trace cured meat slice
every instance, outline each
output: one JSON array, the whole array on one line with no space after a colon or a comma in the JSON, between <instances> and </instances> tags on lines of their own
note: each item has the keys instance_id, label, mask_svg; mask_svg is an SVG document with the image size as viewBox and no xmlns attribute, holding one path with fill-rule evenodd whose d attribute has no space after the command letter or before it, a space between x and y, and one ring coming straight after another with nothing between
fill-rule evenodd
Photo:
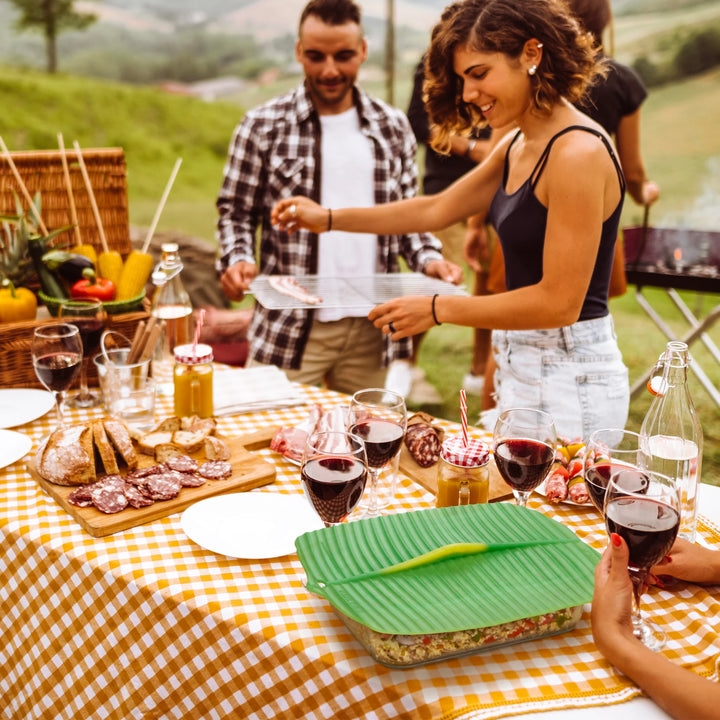
<instances>
[{"instance_id":1,"label":"cured meat slice","mask_svg":"<svg viewBox=\"0 0 720 720\"><path fill-rule=\"evenodd\" d=\"M126 496L131 507L136 508L142 508L154 504L153 498L149 496L140 488L134 485L128 483L124 491L125 496Z\"/></svg>"},{"instance_id":2,"label":"cured meat slice","mask_svg":"<svg viewBox=\"0 0 720 720\"><path fill-rule=\"evenodd\" d=\"M207 461L202 463L198 469L198 474L207 479L218 480L229 478L232 474L232 467L230 463L226 461Z\"/></svg>"},{"instance_id":3,"label":"cured meat slice","mask_svg":"<svg viewBox=\"0 0 720 720\"><path fill-rule=\"evenodd\" d=\"M165 465L171 470L177 471L183 473L192 473L196 471L199 464L197 460L188 455L180 454L169 458L165 461Z\"/></svg>"},{"instance_id":4,"label":"cured meat slice","mask_svg":"<svg viewBox=\"0 0 720 720\"><path fill-rule=\"evenodd\" d=\"M322 303L322 298L311 294L308 290L298 283L296 279L290 276L272 275L267 277L269 285L278 292L306 304L315 305Z\"/></svg>"},{"instance_id":5,"label":"cured meat slice","mask_svg":"<svg viewBox=\"0 0 720 720\"><path fill-rule=\"evenodd\" d=\"M571 479L568 484L568 494L571 500L579 504L584 504L589 502L590 498L582 476L577 476Z\"/></svg>"},{"instance_id":6,"label":"cured meat slice","mask_svg":"<svg viewBox=\"0 0 720 720\"><path fill-rule=\"evenodd\" d=\"M545 482L545 492L547 499L554 503L559 503L567 499L568 493L568 473L566 468L559 464L554 465Z\"/></svg>"},{"instance_id":7,"label":"cured meat slice","mask_svg":"<svg viewBox=\"0 0 720 720\"><path fill-rule=\"evenodd\" d=\"M152 465L150 466L136 469L128 473L125 477L126 480L135 484L139 484L135 481L139 481L151 475L165 471L165 465Z\"/></svg>"},{"instance_id":8,"label":"cured meat slice","mask_svg":"<svg viewBox=\"0 0 720 720\"><path fill-rule=\"evenodd\" d=\"M93 505L91 493L91 488L94 487L95 483L88 485L83 485L79 486L70 493L67 498L68 502L73 505L79 507L89 507Z\"/></svg>"},{"instance_id":9,"label":"cured meat slice","mask_svg":"<svg viewBox=\"0 0 720 720\"><path fill-rule=\"evenodd\" d=\"M407 428L404 441L408 450L417 464L424 468L430 467L437 462L440 456L441 448L441 442L439 434L433 427L428 424L422 423L415 423Z\"/></svg>"},{"instance_id":10,"label":"cured meat slice","mask_svg":"<svg viewBox=\"0 0 720 720\"><path fill-rule=\"evenodd\" d=\"M205 478L201 477L197 472L183 472L175 470L172 470L168 472L171 473L180 481L182 487L198 487L206 483Z\"/></svg>"},{"instance_id":11,"label":"cured meat slice","mask_svg":"<svg viewBox=\"0 0 720 720\"><path fill-rule=\"evenodd\" d=\"M172 471L167 471L148 476L146 479L146 488L151 497L155 500L167 500L175 498L179 494L181 487L181 482Z\"/></svg>"},{"instance_id":12,"label":"cured meat slice","mask_svg":"<svg viewBox=\"0 0 720 720\"><path fill-rule=\"evenodd\" d=\"M293 460L300 461L302 460L305 444L309 436L317 427L324 413L322 407L316 404L311 408L307 418L303 422L296 426L285 426L278 428L273 437L270 444L271 449Z\"/></svg>"},{"instance_id":13,"label":"cured meat slice","mask_svg":"<svg viewBox=\"0 0 720 720\"><path fill-rule=\"evenodd\" d=\"M93 505L100 511L107 514L113 514L124 510L128 505L129 501L119 483L115 482L106 483L98 482L91 490L91 494Z\"/></svg>"}]
</instances>

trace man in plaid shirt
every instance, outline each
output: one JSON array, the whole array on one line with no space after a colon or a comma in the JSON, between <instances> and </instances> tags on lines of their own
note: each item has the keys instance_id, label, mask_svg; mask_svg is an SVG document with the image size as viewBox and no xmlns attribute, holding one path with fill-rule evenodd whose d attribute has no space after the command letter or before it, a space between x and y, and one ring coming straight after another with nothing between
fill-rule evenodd
<instances>
[{"instance_id":1,"label":"man in plaid shirt","mask_svg":"<svg viewBox=\"0 0 720 720\"><path fill-rule=\"evenodd\" d=\"M306 74L302 86L249 112L234 132L217 205L219 213L217 230L223 291L232 301L241 299L259 270L255 259L256 229L260 224L259 273L270 275L360 276L400 271L398 259L402 255L410 269L459 282L461 269L443 260L439 241L430 234L368 235L330 231L318 234L303 230L289 234L271 226L270 211L279 199L295 195L304 195L331 207L372 205L414 196L417 190L416 143L405 114L364 93L355 83L360 66L367 57L367 43L363 35L359 7L351 0L311 0L301 14L295 53ZM351 393L364 387L383 387L389 361L411 356L410 339L393 342L372 325L364 312L350 309L269 310L257 304L250 330L250 365L274 364L286 370L289 379Z\"/></svg>"}]
</instances>

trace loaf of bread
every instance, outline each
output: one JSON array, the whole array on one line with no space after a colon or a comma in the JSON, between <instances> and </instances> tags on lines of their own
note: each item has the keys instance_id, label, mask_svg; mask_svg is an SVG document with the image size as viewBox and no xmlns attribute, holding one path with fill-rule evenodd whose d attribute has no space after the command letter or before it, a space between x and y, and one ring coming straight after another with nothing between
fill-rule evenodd
<instances>
[{"instance_id":1,"label":"loaf of bread","mask_svg":"<svg viewBox=\"0 0 720 720\"><path fill-rule=\"evenodd\" d=\"M55 484L66 486L89 484L96 480L96 468L92 429L89 424L66 425L58 428L52 432L38 452L35 458L35 467L39 475L46 480Z\"/></svg>"}]
</instances>

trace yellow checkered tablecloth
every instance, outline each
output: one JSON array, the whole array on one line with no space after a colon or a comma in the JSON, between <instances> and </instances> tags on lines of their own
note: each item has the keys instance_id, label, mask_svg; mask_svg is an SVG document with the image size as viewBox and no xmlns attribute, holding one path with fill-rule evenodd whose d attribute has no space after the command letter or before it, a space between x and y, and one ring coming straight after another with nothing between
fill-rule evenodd
<instances>
[{"instance_id":1,"label":"yellow checkered tablecloth","mask_svg":"<svg viewBox=\"0 0 720 720\"><path fill-rule=\"evenodd\" d=\"M295 555L261 562L233 559L204 550L184 536L178 514L104 538L91 538L33 481L22 460L0 471L0 532L2 536L0 604L0 717L11 719L126 718L280 718L455 719L499 718L527 711L620 702L640 692L601 658L592 643L587 609L575 630L550 638L407 670L392 670L375 663L332 612L327 602L305 591L303 570ZM718 592L680 583L671 590L651 589L644 602L646 612L669 633L666 656L702 675L717 677L720 648L716 629L720 608ZM535 494L530 505L569 525L583 540L601 550L607 537L595 510L568 505L554 507ZM220 430L234 436L266 426L299 422L308 412L302 407L219 419ZM301 493L297 468L265 449L261 454L278 465L277 481L260 492ZM433 504L432 495L401 475L394 508L408 511ZM32 436L35 447L54 425L54 412L17 430ZM348 400L334 393L303 387L307 400L329 406ZM719 530L701 518L700 533L705 542L720 549ZM98 412L68 411L68 419L76 422ZM169 401L162 399L156 415L171 414Z\"/></svg>"}]
</instances>

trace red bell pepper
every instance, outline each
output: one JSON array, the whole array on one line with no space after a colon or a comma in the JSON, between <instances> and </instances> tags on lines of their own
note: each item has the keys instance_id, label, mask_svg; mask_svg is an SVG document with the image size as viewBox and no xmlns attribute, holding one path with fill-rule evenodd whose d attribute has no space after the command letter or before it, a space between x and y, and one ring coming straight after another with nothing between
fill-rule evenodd
<instances>
[{"instance_id":1,"label":"red bell pepper","mask_svg":"<svg viewBox=\"0 0 720 720\"><path fill-rule=\"evenodd\" d=\"M115 285L111 280L96 277L94 270L90 268L83 269L83 278L72 285L71 292L72 299L84 299L93 298L105 302L112 301L115 297Z\"/></svg>"}]
</instances>

